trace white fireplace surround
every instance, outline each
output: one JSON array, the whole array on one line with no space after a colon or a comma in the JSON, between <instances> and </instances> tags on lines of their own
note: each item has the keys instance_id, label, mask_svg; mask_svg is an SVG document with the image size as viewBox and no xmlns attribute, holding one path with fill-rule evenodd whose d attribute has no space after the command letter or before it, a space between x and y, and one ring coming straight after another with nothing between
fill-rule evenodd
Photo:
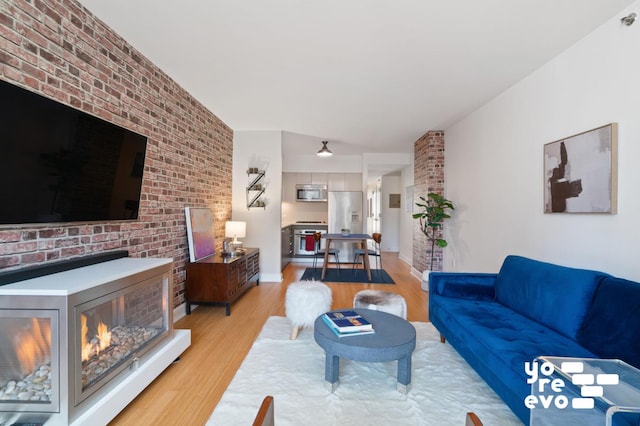
<instances>
[{"instance_id":1,"label":"white fireplace surround","mask_svg":"<svg viewBox=\"0 0 640 426\"><path fill-rule=\"evenodd\" d=\"M16 302L28 301L33 306L59 311L58 341L59 379L59 411L52 413L26 412L4 410L0 403L0 424L29 421L42 422L47 426L70 425L106 425L191 345L191 330L173 330L173 300L172 259L156 258L131 258L127 257L95 264L0 286L0 310L17 310ZM166 318L168 333L147 351L143 352L107 383L79 404L74 405L73 386L67 370L72 363L72 342L74 338L71 334L75 305L104 292L110 293L129 283L136 283L159 277L168 285Z\"/></svg>"}]
</instances>

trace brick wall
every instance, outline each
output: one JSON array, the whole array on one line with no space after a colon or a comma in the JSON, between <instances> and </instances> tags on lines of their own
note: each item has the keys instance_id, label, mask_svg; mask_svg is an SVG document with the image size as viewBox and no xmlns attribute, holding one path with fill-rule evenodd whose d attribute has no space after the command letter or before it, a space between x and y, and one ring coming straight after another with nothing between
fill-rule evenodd
<instances>
[{"instance_id":1,"label":"brick wall","mask_svg":"<svg viewBox=\"0 0 640 426\"><path fill-rule=\"evenodd\" d=\"M144 135L148 138L139 217L138 221L0 228L0 269L14 269L42 263L118 249L126 249L133 257L169 257L174 259L174 305L182 304L184 297L185 266L188 256L184 216L184 206L209 207L214 211L216 236L223 236L224 221L231 218L232 130L125 41L73 0L0 0L0 78Z\"/></svg>"},{"instance_id":2,"label":"brick wall","mask_svg":"<svg viewBox=\"0 0 640 426\"><path fill-rule=\"evenodd\" d=\"M432 192L444 195L444 155L445 143L443 131L429 131L416 141L414 145L414 203L418 202L420 196L426 197L428 193ZM413 267L419 271L424 271L430 263L430 246L426 237L422 232L418 220L414 220L413 261ZM442 249L436 247L434 255L434 271L442 271Z\"/></svg>"}]
</instances>

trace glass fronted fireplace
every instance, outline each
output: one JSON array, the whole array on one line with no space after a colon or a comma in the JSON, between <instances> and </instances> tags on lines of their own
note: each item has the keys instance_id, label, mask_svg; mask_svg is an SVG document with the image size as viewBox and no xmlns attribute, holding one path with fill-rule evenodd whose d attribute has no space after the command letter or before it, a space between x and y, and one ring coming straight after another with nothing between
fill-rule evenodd
<instances>
[{"instance_id":1,"label":"glass fronted fireplace","mask_svg":"<svg viewBox=\"0 0 640 426\"><path fill-rule=\"evenodd\" d=\"M52 425L72 424L141 367L150 357L154 356L173 333L172 282L172 260L123 258L0 286L0 424L33 423Z\"/></svg>"}]
</instances>

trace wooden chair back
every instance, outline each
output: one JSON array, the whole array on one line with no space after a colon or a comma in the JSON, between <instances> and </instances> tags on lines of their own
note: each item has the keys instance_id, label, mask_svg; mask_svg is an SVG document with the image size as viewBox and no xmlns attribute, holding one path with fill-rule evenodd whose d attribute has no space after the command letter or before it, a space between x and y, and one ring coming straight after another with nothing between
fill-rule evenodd
<instances>
[{"instance_id":1,"label":"wooden chair back","mask_svg":"<svg viewBox=\"0 0 640 426\"><path fill-rule=\"evenodd\" d=\"M266 396L263 401L261 405L253 423L253 426L275 426L274 405L274 400L272 396Z\"/></svg>"},{"instance_id":2,"label":"wooden chair back","mask_svg":"<svg viewBox=\"0 0 640 426\"><path fill-rule=\"evenodd\" d=\"M472 412L469 412L468 414L467 412L465 426L483 426L482 422L476 414Z\"/></svg>"},{"instance_id":3,"label":"wooden chair back","mask_svg":"<svg viewBox=\"0 0 640 426\"><path fill-rule=\"evenodd\" d=\"M319 232L315 232L313 235L314 240L315 242L315 246L314 246L316 254L320 251L321 243L321 238L322 234Z\"/></svg>"}]
</instances>

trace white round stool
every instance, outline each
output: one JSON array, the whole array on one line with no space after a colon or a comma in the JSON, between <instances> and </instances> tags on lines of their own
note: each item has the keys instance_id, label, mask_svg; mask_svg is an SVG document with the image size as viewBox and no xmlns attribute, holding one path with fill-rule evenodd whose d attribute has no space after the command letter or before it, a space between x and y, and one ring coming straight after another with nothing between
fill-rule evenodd
<instances>
[{"instance_id":1,"label":"white round stool","mask_svg":"<svg viewBox=\"0 0 640 426\"><path fill-rule=\"evenodd\" d=\"M326 285L318 281L301 281L292 283L288 286L285 298L285 302L286 316L290 321L292 325L291 340L296 339L299 330L306 326L312 326L316 318L325 312L330 311L332 302L332 293L330 288Z\"/></svg>"},{"instance_id":2,"label":"white round stool","mask_svg":"<svg viewBox=\"0 0 640 426\"><path fill-rule=\"evenodd\" d=\"M405 299L400 295L395 293L379 290L362 290L355 295L353 304L355 308L364 308L374 310L383 311L400 317L406 320L407 314L407 308Z\"/></svg>"}]
</instances>

